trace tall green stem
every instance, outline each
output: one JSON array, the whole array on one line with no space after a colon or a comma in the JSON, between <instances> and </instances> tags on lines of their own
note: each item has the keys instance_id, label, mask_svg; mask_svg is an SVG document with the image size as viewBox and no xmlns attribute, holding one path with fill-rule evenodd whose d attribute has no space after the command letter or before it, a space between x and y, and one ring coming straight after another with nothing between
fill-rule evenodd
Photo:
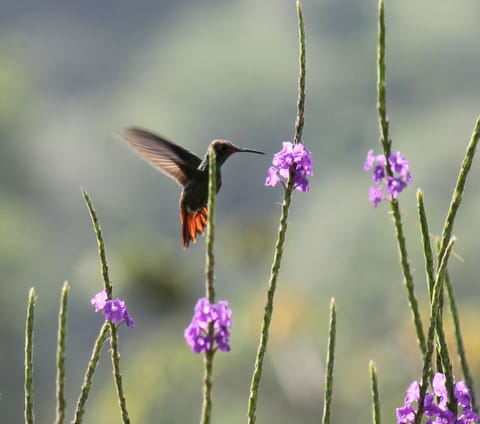
<instances>
[{"instance_id":1,"label":"tall green stem","mask_svg":"<svg viewBox=\"0 0 480 424\"><path fill-rule=\"evenodd\" d=\"M118 347L118 333L116 325L110 321L109 322L111 353L114 379L117 393L117 398L121 412L122 422L126 424L130 422L126 405L126 399L123 388L122 379L119 367L120 355ZM112 300L112 293L113 289L111 281L109 277L107 260L106 258L105 247L102 234L97 215L92 202L87 192L82 189L82 193L85 199L91 218L97 240L101 268L104 286L108 299Z\"/></svg>"},{"instance_id":2,"label":"tall green stem","mask_svg":"<svg viewBox=\"0 0 480 424\"><path fill-rule=\"evenodd\" d=\"M302 10L300 2L297 0L296 5L298 18L299 40L299 46L300 50L299 59L300 73L299 71L297 110L297 116L295 124L295 132L294 143L297 144L301 142L304 123L305 92L306 74L306 48L304 24Z\"/></svg>"},{"instance_id":3,"label":"tall green stem","mask_svg":"<svg viewBox=\"0 0 480 424\"><path fill-rule=\"evenodd\" d=\"M120 371L120 355L118 345L118 329L116 325L110 321L108 322L111 336L110 338L111 354L112 365L115 384L117 393L117 397L120 408L122 421L123 424L129 424L130 422L126 404L126 400L123 388L122 377Z\"/></svg>"},{"instance_id":4,"label":"tall green stem","mask_svg":"<svg viewBox=\"0 0 480 424\"><path fill-rule=\"evenodd\" d=\"M82 189L82 194L86 202L92 222L97 241L100 260L101 270L105 290L107 294L108 299L112 299L112 285L109 278L108 271L108 266L106 258L104 241L98 219L91 199L86 191Z\"/></svg>"},{"instance_id":5,"label":"tall green stem","mask_svg":"<svg viewBox=\"0 0 480 424\"><path fill-rule=\"evenodd\" d=\"M381 424L380 403L378 386L377 377L377 373L375 365L373 361L370 361L369 365L370 379L371 384L372 406L372 424Z\"/></svg>"},{"instance_id":6,"label":"tall green stem","mask_svg":"<svg viewBox=\"0 0 480 424\"><path fill-rule=\"evenodd\" d=\"M258 393L260 382L262 376L264 359L267 348L269 334L269 330L272 317L274 296L276 288L278 275L279 274L287 226L288 213L292 195L293 183L293 178L290 176L285 192L285 197L282 206L280 221L280 225L270 277L268 285L267 300L265 307L260 340L256 358L255 366L250 388L250 393L248 407L248 424L254 424L256 421L256 408L258 400Z\"/></svg>"},{"instance_id":7,"label":"tall green stem","mask_svg":"<svg viewBox=\"0 0 480 424\"><path fill-rule=\"evenodd\" d=\"M80 395L77 401L74 417L72 424L79 424L82 422L85 411L86 404L93 380L94 373L100 357L101 351L107 337L109 329L107 321L103 325L95 342L91 358L87 366L82 386Z\"/></svg>"},{"instance_id":8,"label":"tall green stem","mask_svg":"<svg viewBox=\"0 0 480 424\"><path fill-rule=\"evenodd\" d=\"M438 254L438 258L443 256L447 245L451 237L455 218L460 205L465 188L466 180L472 164L480 136L480 117L478 117L468 146L458 175L456 185L452 197L449 209L445 221L442 233Z\"/></svg>"},{"instance_id":9,"label":"tall green stem","mask_svg":"<svg viewBox=\"0 0 480 424\"><path fill-rule=\"evenodd\" d=\"M378 38L377 61L377 72L378 76L377 87L377 106L381 136L380 140L386 160L386 170L389 177L393 176L392 170L388 159L391 153L391 141L389 137L389 122L387 117L386 104L386 71L385 48L385 33L384 0L379 0L378 15ZM416 297L414 291L414 284L413 277L411 272L403 229L399 204L397 200L392 198L390 203L399 253L401 265L405 281L407 296L412 314L417 337L417 341L422 354L425 354L425 336L423 330L421 318Z\"/></svg>"},{"instance_id":10,"label":"tall green stem","mask_svg":"<svg viewBox=\"0 0 480 424\"><path fill-rule=\"evenodd\" d=\"M247 415L249 424L254 424L256 421L256 411L258 400L258 395L260 383L263 371L263 365L269 337L269 330L272 318L274 295L276 290L277 280L280 269L287 227L288 214L294 186L293 169L291 169L288 181L285 187L284 199L282 205L278 233L268 286L267 297L262 324L259 345L257 351L254 370L251 381ZM297 9L299 32L300 58L299 87L297 105L297 112L294 141L296 144L301 142L301 138L304 124L305 84L306 70L306 49L304 25L301 3L297 0L296 4Z\"/></svg>"},{"instance_id":11,"label":"tall green stem","mask_svg":"<svg viewBox=\"0 0 480 424\"><path fill-rule=\"evenodd\" d=\"M30 424L34 423L33 391L33 339L34 321L35 299L35 289L32 287L29 292L27 311L25 337L25 379L24 383L25 401L25 412L24 410L25 423Z\"/></svg>"},{"instance_id":12,"label":"tall green stem","mask_svg":"<svg viewBox=\"0 0 480 424\"><path fill-rule=\"evenodd\" d=\"M466 383L470 390L471 401L473 410L478 413L478 409L474 387L474 383L468 364L462 336L461 333L459 315L454 296L453 289L450 279L448 269L445 274L445 280L444 280L454 327L454 331L457 353L460 360L463 375Z\"/></svg>"},{"instance_id":13,"label":"tall green stem","mask_svg":"<svg viewBox=\"0 0 480 424\"><path fill-rule=\"evenodd\" d=\"M67 307L69 288L68 282L65 281L61 294L58 328L57 361L56 393L56 417L55 424L62 424L64 420L66 404L64 391L65 379L65 353L66 343L67 321Z\"/></svg>"},{"instance_id":14,"label":"tall green stem","mask_svg":"<svg viewBox=\"0 0 480 424\"><path fill-rule=\"evenodd\" d=\"M329 424L331 419L331 406L333 395L333 377L335 353L336 333L336 304L334 298L331 299L330 308L329 333L327 353L326 366L325 385L324 406L322 424Z\"/></svg>"},{"instance_id":15,"label":"tall green stem","mask_svg":"<svg viewBox=\"0 0 480 424\"><path fill-rule=\"evenodd\" d=\"M209 178L208 199L207 210L208 208L207 227L206 250L206 270L205 268L206 277L205 281L206 285L206 294L210 303L215 303L214 273L214 253L213 249L214 245L214 231L215 209L215 198L217 182L216 181L217 174L216 167L216 156L214 148L209 148Z\"/></svg>"},{"instance_id":16,"label":"tall green stem","mask_svg":"<svg viewBox=\"0 0 480 424\"><path fill-rule=\"evenodd\" d=\"M456 238L452 238L446 247L444 255L441 257L436 275L430 311L429 327L428 328L426 349L423 360L422 380L420 388L420 395L418 403L418 411L415 420L415 424L420 424L423 413L423 405L427 388L429 383L432 371L432 358L434 347L434 339L435 331L437 326L439 310L439 306L441 299L441 293L443 289L443 284L442 284L448 261L455 239Z\"/></svg>"},{"instance_id":17,"label":"tall green stem","mask_svg":"<svg viewBox=\"0 0 480 424\"><path fill-rule=\"evenodd\" d=\"M215 303L214 272L214 254L213 250L214 242L214 228L215 206L216 182L216 156L214 148L210 148L208 153L209 155L209 177L208 200L207 236L206 243L206 277L205 282L206 296L211 304ZM204 367L203 402L201 420L201 424L208 424L211 422L212 400L213 374L213 361L215 350L214 352L212 343L212 348L206 351L204 357ZM211 340L213 340L214 330L212 322L209 327L209 335Z\"/></svg>"},{"instance_id":18,"label":"tall green stem","mask_svg":"<svg viewBox=\"0 0 480 424\"><path fill-rule=\"evenodd\" d=\"M424 203L423 191L417 190L417 202L424 252L426 276L430 302L433 302L433 290L435 283L435 272L433 256L430 240L430 236ZM438 343L437 352L440 362L437 367L438 371L444 373L446 377L446 386L449 393L449 399L454 399L453 394L453 369L443 327L443 289L440 296L436 327L436 331Z\"/></svg>"}]
</instances>

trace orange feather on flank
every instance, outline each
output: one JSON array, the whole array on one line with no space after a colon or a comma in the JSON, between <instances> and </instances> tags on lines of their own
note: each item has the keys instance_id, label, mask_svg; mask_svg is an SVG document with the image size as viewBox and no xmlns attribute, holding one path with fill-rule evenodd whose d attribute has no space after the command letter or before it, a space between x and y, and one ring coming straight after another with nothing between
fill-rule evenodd
<instances>
[{"instance_id":1,"label":"orange feather on flank","mask_svg":"<svg viewBox=\"0 0 480 424\"><path fill-rule=\"evenodd\" d=\"M183 247L187 249L191 240L194 244L197 238L197 234L204 235L207 224L207 219L208 211L206 205L199 210L193 213L189 213L186 209L182 209L180 214L182 227L182 235Z\"/></svg>"}]
</instances>

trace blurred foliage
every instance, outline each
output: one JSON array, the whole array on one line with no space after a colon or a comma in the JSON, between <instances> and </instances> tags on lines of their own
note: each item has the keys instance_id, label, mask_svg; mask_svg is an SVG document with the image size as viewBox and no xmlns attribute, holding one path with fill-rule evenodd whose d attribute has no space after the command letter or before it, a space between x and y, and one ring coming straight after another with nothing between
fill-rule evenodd
<instances>
[{"instance_id":1,"label":"blurred foliage","mask_svg":"<svg viewBox=\"0 0 480 424\"><path fill-rule=\"evenodd\" d=\"M115 295L125 298L138 328L119 332L125 388L133 422L196 423L201 401L202 358L191 355L182 338L196 298L203 294L204 251L203 238L186 252L181 249L177 186L134 156L114 135L128 125L144 126L202 155L211 139L225 137L240 145L265 150L266 157L234 156L223 169L224 184L217 201L216 277L218 298L228 299L234 312L232 353L215 358L214 422L243 423L279 213L280 191L262 186L271 155L293 134L298 65L296 16L293 1L279 0L231 2L148 1L120 4L114 1L73 3L47 0L35 5L21 1L2 4L0 58L0 323L2 337L0 383L2 421L19 423L23 414L23 324L28 288L34 284L38 295L35 343L35 394L37 422L53 421L54 367L57 307L63 280L71 281L67 362L68 409L72 413L101 317L94 314L88 300L101 286L95 239L79 187L85 187L93 198L105 238ZM292 207L258 415L259 422L312 422L320 418L329 300L334 295L338 306L337 341L333 413L333 422L367 422L370 416L368 360L376 360L384 420L390 422L409 382L419 377L420 359L406 301L388 209L373 210L367 199L369 176L361 169L367 149L379 147L375 102L376 2L303 0L307 45L307 92L304 141L314 154L315 173L309 194L296 194ZM479 108L480 84L479 28L476 22L480 6L475 0L441 3L430 0L423 2L386 2L387 34L387 96L393 146L409 158L415 185L423 188L433 236L440 231L458 169ZM480 211L480 168L474 164L455 231L457 260L452 259L450 270L461 313L461 321L475 380L480 387L478 320L478 239L474 230ZM89 403L87 422L118 422L108 355L105 350ZM420 300L426 305L424 269L413 188L401 198L408 245Z\"/></svg>"}]
</instances>

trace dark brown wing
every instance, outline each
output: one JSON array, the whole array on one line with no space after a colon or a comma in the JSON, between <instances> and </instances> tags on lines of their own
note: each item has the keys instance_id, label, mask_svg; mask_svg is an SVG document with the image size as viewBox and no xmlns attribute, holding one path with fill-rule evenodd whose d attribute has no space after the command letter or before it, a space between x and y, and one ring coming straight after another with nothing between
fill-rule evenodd
<instances>
[{"instance_id":1,"label":"dark brown wing","mask_svg":"<svg viewBox=\"0 0 480 424\"><path fill-rule=\"evenodd\" d=\"M174 180L183 187L189 179L193 177L198 173L197 169L202 160L189 151L146 130L134 127L131 127L120 133L120 137L129 144L140 157L148 162L160 171Z\"/></svg>"}]
</instances>

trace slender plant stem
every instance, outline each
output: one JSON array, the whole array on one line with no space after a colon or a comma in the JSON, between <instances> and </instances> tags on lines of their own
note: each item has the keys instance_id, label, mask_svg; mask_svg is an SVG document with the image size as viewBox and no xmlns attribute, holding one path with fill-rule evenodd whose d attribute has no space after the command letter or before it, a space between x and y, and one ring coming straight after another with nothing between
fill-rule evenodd
<instances>
[{"instance_id":1,"label":"slender plant stem","mask_svg":"<svg viewBox=\"0 0 480 424\"><path fill-rule=\"evenodd\" d=\"M110 339L111 349L111 355L113 370L114 379L116 387L118 400L121 412L122 420L123 424L129 424L130 421L126 405L126 400L125 395L123 390L122 377L120 371L120 355L118 347L118 329L116 325L110 321L108 321L110 331L111 335Z\"/></svg>"},{"instance_id":2,"label":"slender plant stem","mask_svg":"<svg viewBox=\"0 0 480 424\"><path fill-rule=\"evenodd\" d=\"M446 378L446 388L449 396L448 409L456 414L457 410L457 405L455 401L454 392L454 384L453 367L452 363L450 359L450 355L443 326L441 307L437 318L436 331L438 342L438 353L441 361L443 373ZM443 293L440 297L443 298Z\"/></svg>"},{"instance_id":3,"label":"slender plant stem","mask_svg":"<svg viewBox=\"0 0 480 424\"><path fill-rule=\"evenodd\" d=\"M471 401L473 410L478 413L478 407L476 403L476 399L474 387L474 382L469 368L460 327L459 315L454 296L453 289L450 279L448 269L445 273L445 278L444 282L447 294L454 327L454 331L457 353L460 359L462 371L465 381L470 390Z\"/></svg>"},{"instance_id":4,"label":"slender plant stem","mask_svg":"<svg viewBox=\"0 0 480 424\"><path fill-rule=\"evenodd\" d=\"M467 147L466 153L462 162L448 212L444 224L438 250L438 258L443 257L452 234L455 218L461 202L465 188L466 181L471 167L480 136L480 117L478 117L474 127L470 141ZM449 392L449 396L451 400L450 405L451 408L456 408L455 402L453 402L453 375L452 366L448 356L448 351L446 347L446 342L442 341L442 336L443 330L438 332L441 349L442 364L444 368L447 379L446 385ZM441 286L439 304L439 313L438 318L442 316L443 294L443 284L439 284ZM437 323L437 328L442 324Z\"/></svg>"},{"instance_id":5,"label":"slender plant stem","mask_svg":"<svg viewBox=\"0 0 480 424\"><path fill-rule=\"evenodd\" d=\"M448 244L444 254L440 259L439 265L436 275L430 311L429 327L428 328L426 349L423 360L422 379L418 404L418 411L414 423L420 424L423 413L423 407L426 391L430 380L432 367L432 358L434 346L434 337L437 324L441 294L444 285L442 284L448 261L455 239L453 237Z\"/></svg>"},{"instance_id":6,"label":"slender plant stem","mask_svg":"<svg viewBox=\"0 0 480 424\"><path fill-rule=\"evenodd\" d=\"M213 359L214 353L211 349L205 352L204 361L205 370L204 368L203 394L203 404L202 409L201 424L207 424L211 422L212 404L213 375Z\"/></svg>"},{"instance_id":7,"label":"slender plant stem","mask_svg":"<svg viewBox=\"0 0 480 424\"><path fill-rule=\"evenodd\" d=\"M77 403L72 424L80 424L82 421L86 404L93 380L93 376L100 357L102 347L104 344L108 334L109 330L107 321L103 325L95 342L91 358L87 366L83 384L81 390Z\"/></svg>"},{"instance_id":8,"label":"slender plant stem","mask_svg":"<svg viewBox=\"0 0 480 424\"><path fill-rule=\"evenodd\" d=\"M29 292L26 321L25 342L25 380L24 384L25 398L25 412L24 410L25 423L30 424L34 423L33 389L33 339L34 321L35 299L35 289L32 287Z\"/></svg>"},{"instance_id":9,"label":"slender plant stem","mask_svg":"<svg viewBox=\"0 0 480 424\"><path fill-rule=\"evenodd\" d=\"M207 232L206 245L206 271L205 269L206 277L206 294L210 303L215 303L214 273L214 253L213 249L214 245L214 230L215 208L215 198L217 182L216 157L215 150L212 148L209 149L209 177L208 200Z\"/></svg>"},{"instance_id":10,"label":"slender plant stem","mask_svg":"<svg viewBox=\"0 0 480 424\"><path fill-rule=\"evenodd\" d=\"M412 314L417 337L417 341L422 355L425 351L425 345L426 347L425 336L423 330L423 326L417 300L415 294L413 277L410 268L405 238L404 236L400 208L397 199L393 199L390 203L392 212L399 252L401 265L405 281L405 285L407 293L407 296Z\"/></svg>"},{"instance_id":11,"label":"slender plant stem","mask_svg":"<svg viewBox=\"0 0 480 424\"><path fill-rule=\"evenodd\" d=\"M387 117L386 104L386 71L385 48L385 34L384 1L379 0L378 15L378 37L377 60L377 72L378 76L377 87L377 106L381 136L380 140L386 160L386 170L389 177L393 176L390 164L388 160L391 153L391 141L389 137L389 122ZM390 202L401 265L405 281L407 296L412 314L417 337L417 341L422 354L425 354L425 337L417 300L415 296L413 277L410 268L403 229L399 204L397 200L392 198Z\"/></svg>"},{"instance_id":12,"label":"slender plant stem","mask_svg":"<svg viewBox=\"0 0 480 424\"><path fill-rule=\"evenodd\" d=\"M444 373L446 377L446 385L449 395L449 399L453 400L453 380L453 369L449 353L443 326L443 289L440 296L436 327L436 331L438 343L437 352L440 363L437 367L438 371ZM430 235L426 215L423 193L420 189L417 192L417 202L425 259L425 266L429 292L429 298L431 303L433 299L433 289L435 282L435 273L433 255L430 240ZM452 403L449 409L453 411L456 406Z\"/></svg>"},{"instance_id":13,"label":"slender plant stem","mask_svg":"<svg viewBox=\"0 0 480 424\"><path fill-rule=\"evenodd\" d=\"M384 2L383 0L379 0L378 7L378 35L377 58L377 108L379 119L381 135L380 142L383 147L386 158L390 157L391 149L391 141L389 138L389 123L386 110L386 70L385 47L385 35ZM387 159L387 169L390 167Z\"/></svg>"},{"instance_id":14,"label":"slender plant stem","mask_svg":"<svg viewBox=\"0 0 480 424\"><path fill-rule=\"evenodd\" d=\"M82 189L82 194L86 202L90 215L94 229L97 241L100 260L102 277L103 277L104 287L108 297L108 299L112 299L112 285L109 278L107 259L106 261L105 247L102 234L97 215L94 208L93 203L86 190Z\"/></svg>"},{"instance_id":15,"label":"slender plant stem","mask_svg":"<svg viewBox=\"0 0 480 424\"><path fill-rule=\"evenodd\" d=\"M369 366L370 380L371 384L372 406L372 424L381 424L380 403L378 386L377 377L377 373L375 363L372 361L370 361Z\"/></svg>"},{"instance_id":16,"label":"slender plant stem","mask_svg":"<svg viewBox=\"0 0 480 424\"><path fill-rule=\"evenodd\" d=\"M258 392L263 370L263 364L268 342L270 325L273 311L273 304L278 275L279 274L287 226L288 213L292 195L293 183L293 179L290 175L286 188L284 201L282 205L282 210L280 220L280 226L277 240L275 250L267 295L267 299L261 331L260 343L257 352L255 366L250 388L250 393L248 407L248 424L254 424L256 421L256 408L258 400Z\"/></svg>"},{"instance_id":17,"label":"slender plant stem","mask_svg":"<svg viewBox=\"0 0 480 424\"><path fill-rule=\"evenodd\" d=\"M433 288L435 281L435 268L431 245L430 240L430 235L429 230L424 203L424 199L423 192L419 189L417 192L417 204L421 231L423 244L423 248L425 260L425 270L427 278L427 284L430 302L432 301L433 292Z\"/></svg>"},{"instance_id":18,"label":"slender plant stem","mask_svg":"<svg viewBox=\"0 0 480 424\"><path fill-rule=\"evenodd\" d=\"M272 317L274 296L276 289L277 281L280 269L287 227L287 222L289 209L292 197L294 181L293 174L293 168L291 168L288 181L285 187L284 200L282 204L279 228L271 270L268 286L267 297L264 313L259 344L257 351L254 370L251 381L247 415L249 424L254 424L256 421L256 411L258 400L258 393L263 370L263 365L268 343L270 326ZM297 8L299 31L300 59L299 86L297 105L297 116L295 126L295 131L294 142L300 144L304 122L303 118L305 98L306 56L304 24L301 3L297 0L296 4Z\"/></svg>"},{"instance_id":19,"label":"slender plant stem","mask_svg":"<svg viewBox=\"0 0 480 424\"><path fill-rule=\"evenodd\" d=\"M300 1L297 0L296 5L298 18L299 40L300 55L299 56L300 69L299 76L299 90L297 104L297 116L295 126L295 132L294 143L296 144L301 142L304 123L305 88L306 76L306 46L304 25L302 9L301 6Z\"/></svg>"},{"instance_id":20,"label":"slender plant stem","mask_svg":"<svg viewBox=\"0 0 480 424\"><path fill-rule=\"evenodd\" d=\"M329 337L328 341L326 365L325 386L324 405L322 421L322 424L329 424L331 419L331 406L333 394L333 377L335 353L336 333L336 303L333 297L330 303Z\"/></svg>"},{"instance_id":21,"label":"slender plant stem","mask_svg":"<svg viewBox=\"0 0 480 424\"><path fill-rule=\"evenodd\" d=\"M466 153L461 165L456 184L452 197L449 209L445 221L442 233L438 255L439 258L443 256L444 252L452 234L455 217L460 205L465 188L467 177L471 167L479 139L480 139L480 117L478 117L469 143L467 147Z\"/></svg>"},{"instance_id":22,"label":"slender plant stem","mask_svg":"<svg viewBox=\"0 0 480 424\"><path fill-rule=\"evenodd\" d=\"M208 153L209 155L209 176L208 199L207 237L206 242L206 274L205 287L208 300L211 304L215 303L214 272L214 254L213 250L214 242L214 228L215 206L216 182L217 171L216 170L216 157L214 148L210 148ZM211 422L212 400L213 376L213 361L215 350L214 352L212 343L212 348L206 351L204 357L204 365L203 402L201 420L201 424L208 424ZM213 323L209 324L209 337L213 341L214 332Z\"/></svg>"},{"instance_id":23,"label":"slender plant stem","mask_svg":"<svg viewBox=\"0 0 480 424\"><path fill-rule=\"evenodd\" d=\"M62 424L65 416L66 403L64 390L65 382L65 352L66 344L67 322L67 307L69 290L69 286L66 280L62 289L60 303L58 327L57 362L56 389L56 417L55 424Z\"/></svg>"},{"instance_id":24,"label":"slender plant stem","mask_svg":"<svg viewBox=\"0 0 480 424\"><path fill-rule=\"evenodd\" d=\"M111 338L110 340L111 348L111 357L113 368L113 373L117 394L117 398L121 412L122 420L125 424L130 422L126 405L126 399L123 388L122 379L119 367L120 355L118 347L118 333L116 325L110 321L108 321ZM105 246L97 215L92 202L87 192L82 189L82 193L84 197L91 217L97 241L104 287L107 294L108 299L112 300L112 293L113 289L111 281L109 277L108 266L105 250Z\"/></svg>"}]
</instances>

